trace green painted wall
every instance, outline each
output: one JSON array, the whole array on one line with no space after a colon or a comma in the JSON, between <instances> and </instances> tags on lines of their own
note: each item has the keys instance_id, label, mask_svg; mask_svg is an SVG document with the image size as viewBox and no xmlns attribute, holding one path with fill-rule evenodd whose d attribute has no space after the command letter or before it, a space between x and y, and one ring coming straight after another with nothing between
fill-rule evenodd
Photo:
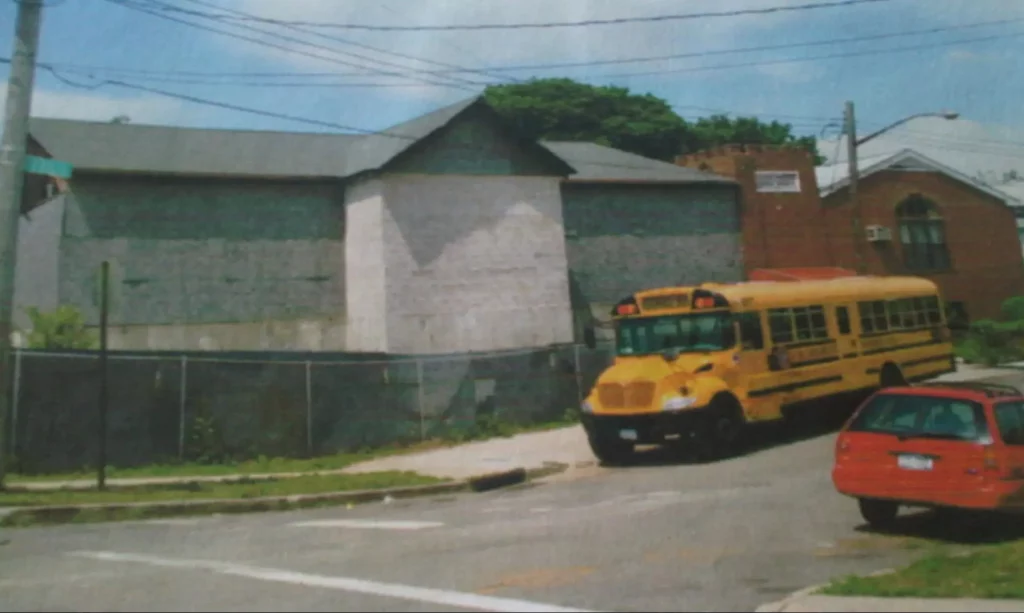
<instances>
[{"instance_id":1,"label":"green painted wall","mask_svg":"<svg viewBox=\"0 0 1024 613\"><path fill-rule=\"evenodd\" d=\"M536 151L512 140L498 127L487 111L477 108L470 110L431 137L414 145L385 168L389 172L421 174L515 175L556 176L562 172L538 155Z\"/></svg>"},{"instance_id":2,"label":"green painted wall","mask_svg":"<svg viewBox=\"0 0 1024 613\"><path fill-rule=\"evenodd\" d=\"M78 176L74 181L63 225L60 283L61 300L78 305L92 322L98 319L95 297L95 274L104 258L111 261L114 302L111 319L116 324L222 323L342 312L344 308L344 190L337 184L211 181Z\"/></svg>"},{"instance_id":3,"label":"green painted wall","mask_svg":"<svg viewBox=\"0 0 1024 613\"><path fill-rule=\"evenodd\" d=\"M736 191L731 186L715 187L693 185L645 186L565 183L562 190L572 300L579 333L579 321L588 317L592 309L604 309L632 292L657 287L693 284L709 281L739 281L743 275L741 235Z\"/></svg>"}]
</instances>

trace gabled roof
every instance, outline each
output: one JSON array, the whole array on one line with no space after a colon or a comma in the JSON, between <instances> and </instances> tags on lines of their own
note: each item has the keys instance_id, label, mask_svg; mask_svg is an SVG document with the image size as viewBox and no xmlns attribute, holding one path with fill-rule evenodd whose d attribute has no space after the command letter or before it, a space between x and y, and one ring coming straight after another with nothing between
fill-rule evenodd
<instances>
[{"instance_id":1,"label":"gabled roof","mask_svg":"<svg viewBox=\"0 0 1024 613\"><path fill-rule=\"evenodd\" d=\"M346 178L382 168L471 109L483 110L515 139L515 135L482 96L467 99L381 131L369 135L204 129L37 118L31 119L30 134L53 158L69 162L79 171L293 179ZM586 142L519 142L571 181L600 182L735 184L732 179Z\"/></svg>"},{"instance_id":2,"label":"gabled roof","mask_svg":"<svg viewBox=\"0 0 1024 613\"><path fill-rule=\"evenodd\" d=\"M861 179L886 170L895 170L937 172L945 175L1004 202L1010 206L1021 206L1022 202L1009 194L980 181L911 149L904 149L892 155L859 159L859 174ZM849 174L846 162L816 168L816 174L821 196L826 197L849 186Z\"/></svg>"},{"instance_id":3,"label":"gabled roof","mask_svg":"<svg viewBox=\"0 0 1024 613\"><path fill-rule=\"evenodd\" d=\"M621 182L674 183L735 184L735 181L729 178L641 156L620 150L586 142L542 141L542 145L574 166L577 172L568 178L572 182Z\"/></svg>"}]
</instances>

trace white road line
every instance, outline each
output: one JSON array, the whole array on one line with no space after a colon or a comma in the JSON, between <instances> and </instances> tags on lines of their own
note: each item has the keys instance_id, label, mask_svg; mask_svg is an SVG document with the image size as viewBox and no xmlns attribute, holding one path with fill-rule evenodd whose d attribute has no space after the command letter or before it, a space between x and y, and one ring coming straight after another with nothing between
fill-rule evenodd
<instances>
[{"instance_id":1,"label":"white road line","mask_svg":"<svg viewBox=\"0 0 1024 613\"><path fill-rule=\"evenodd\" d=\"M417 521L388 521L335 519L337 520L320 520L296 522L288 524L293 527L351 528L356 529L408 530L418 530L441 527L445 524L439 522Z\"/></svg>"},{"instance_id":2,"label":"white road line","mask_svg":"<svg viewBox=\"0 0 1024 613\"><path fill-rule=\"evenodd\" d=\"M211 561L163 558L154 556L98 551L80 551L68 553L72 556L111 562L121 562L190 570L200 570L251 579L339 590L460 608L499 613L590 613L585 610L520 600L486 596L475 594L378 582L352 578L334 577Z\"/></svg>"}]
</instances>

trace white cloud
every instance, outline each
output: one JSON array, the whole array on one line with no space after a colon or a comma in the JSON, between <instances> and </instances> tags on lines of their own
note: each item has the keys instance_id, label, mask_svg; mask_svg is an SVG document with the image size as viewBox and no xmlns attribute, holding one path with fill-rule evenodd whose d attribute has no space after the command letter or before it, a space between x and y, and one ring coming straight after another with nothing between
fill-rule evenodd
<instances>
[{"instance_id":1,"label":"white cloud","mask_svg":"<svg viewBox=\"0 0 1024 613\"><path fill-rule=\"evenodd\" d=\"M68 119L102 121L107 121L121 115L126 115L135 123L148 123L159 124L170 123L181 117L181 104L174 100L150 96L118 97L99 92L72 92L48 90L37 86L33 94L31 111L33 116ZM6 100L7 83L0 83L0 100Z\"/></svg>"},{"instance_id":2,"label":"white cloud","mask_svg":"<svg viewBox=\"0 0 1024 613\"><path fill-rule=\"evenodd\" d=\"M819 65L809 62L786 62L788 63L768 64L762 65L757 67L758 72L777 80L793 83L806 83L822 77L825 73L824 69Z\"/></svg>"}]
</instances>

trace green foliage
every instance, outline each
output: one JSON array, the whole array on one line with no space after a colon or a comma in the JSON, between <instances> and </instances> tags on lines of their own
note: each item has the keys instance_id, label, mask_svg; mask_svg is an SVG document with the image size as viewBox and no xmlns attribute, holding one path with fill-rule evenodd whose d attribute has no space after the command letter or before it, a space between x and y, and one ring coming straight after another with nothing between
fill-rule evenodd
<instances>
[{"instance_id":1,"label":"green foliage","mask_svg":"<svg viewBox=\"0 0 1024 613\"><path fill-rule=\"evenodd\" d=\"M188 458L192 461L202 465L221 464L229 463L231 458L223 437L220 426L213 417L202 412L195 416L188 431L185 453Z\"/></svg>"},{"instance_id":2,"label":"green foliage","mask_svg":"<svg viewBox=\"0 0 1024 613\"><path fill-rule=\"evenodd\" d=\"M86 326L84 318L76 308L68 305L62 305L51 313L45 313L34 307L29 307L24 310L31 320L31 330L28 335L27 344L29 349L70 350L78 349L83 350L94 349L98 347L98 342L94 335Z\"/></svg>"},{"instance_id":3,"label":"green foliage","mask_svg":"<svg viewBox=\"0 0 1024 613\"><path fill-rule=\"evenodd\" d=\"M565 78L537 79L522 83L487 86L485 98L499 113L513 124L525 138L591 142L670 162L678 155L726 144L754 144L785 145L809 149L821 163L813 136L797 137L792 134L792 126L775 122L766 125L755 118L731 118L719 114L690 124L676 113L668 102L651 94L636 94L623 87L590 85Z\"/></svg>"},{"instance_id":4,"label":"green foliage","mask_svg":"<svg viewBox=\"0 0 1024 613\"><path fill-rule=\"evenodd\" d=\"M979 363L989 366L993 366L1003 363L1024 360L1024 297L1015 297L1005 300L1001 306L1002 320L979 320L971 322L965 338L957 343L956 351L959 356L969 363Z\"/></svg>"}]
</instances>

